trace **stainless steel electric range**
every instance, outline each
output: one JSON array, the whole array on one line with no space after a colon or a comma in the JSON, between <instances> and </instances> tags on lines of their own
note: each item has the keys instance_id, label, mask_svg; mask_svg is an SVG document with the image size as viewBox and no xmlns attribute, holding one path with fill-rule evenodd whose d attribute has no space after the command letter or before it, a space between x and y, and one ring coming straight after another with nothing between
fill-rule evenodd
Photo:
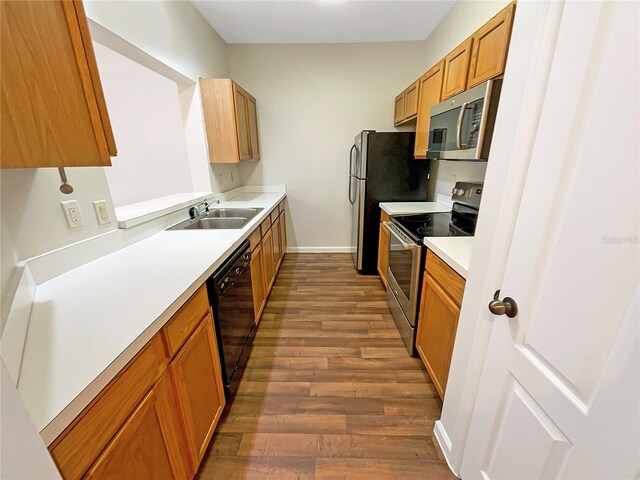
<instances>
[{"instance_id":1,"label":"stainless steel electric range","mask_svg":"<svg viewBox=\"0 0 640 480\"><path fill-rule=\"evenodd\" d=\"M474 236L483 184L458 182L452 192L453 207L451 212L403 215L394 215L384 225L389 231L388 274L388 286L387 291L388 303L396 323L410 354L414 355L415 339L421 290L421 273L424 268L426 249L423 244L423 237Z\"/></svg>"}]
</instances>

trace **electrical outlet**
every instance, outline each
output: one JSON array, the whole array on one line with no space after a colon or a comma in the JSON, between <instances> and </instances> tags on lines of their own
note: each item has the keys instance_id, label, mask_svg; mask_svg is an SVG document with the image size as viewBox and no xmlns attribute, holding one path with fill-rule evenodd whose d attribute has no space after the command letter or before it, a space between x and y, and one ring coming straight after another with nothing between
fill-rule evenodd
<instances>
[{"instance_id":1,"label":"electrical outlet","mask_svg":"<svg viewBox=\"0 0 640 480\"><path fill-rule=\"evenodd\" d=\"M94 209L98 223L98 225L104 225L110 223L111 219L109 213L106 202L105 200L99 200L93 202Z\"/></svg>"},{"instance_id":2,"label":"electrical outlet","mask_svg":"<svg viewBox=\"0 0 640 480\"><path fill-rule=\"evenodd\" d=\"M79 206L76 200L69 200L71 201L60 202L63 209L68 226L71 229L77 228L83 226L83 221L79 207Z\"/></svg>"}]
</instances>

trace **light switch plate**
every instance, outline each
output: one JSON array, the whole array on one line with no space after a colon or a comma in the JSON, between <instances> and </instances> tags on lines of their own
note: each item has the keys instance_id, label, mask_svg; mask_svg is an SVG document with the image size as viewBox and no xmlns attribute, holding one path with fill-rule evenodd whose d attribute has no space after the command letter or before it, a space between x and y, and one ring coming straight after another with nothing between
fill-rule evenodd
<instances>
[{"instance_id":1,"label":"light switch plate","mask_svg":"<svg viewBox=\"0 0 640 480\"><path fill-rule=\"evenodd\" d=\"M71 229L77 228L83 226L83 221L79 206L76 200L69 200L71 201L60 202L64 212L68 227Z\"/></svg>"},{"instance_id":2,"label":"light switch plate","mask_svg":"<svg viewBox=\"0 0 640 480\"><path fill-rule=\"evenodd\" d=\"M98 200L93 202L94 209L98 223L98 225L104 225L110 223L111 219L109 213L106 202L105 200Z\"/></svg>"}]
</instances>

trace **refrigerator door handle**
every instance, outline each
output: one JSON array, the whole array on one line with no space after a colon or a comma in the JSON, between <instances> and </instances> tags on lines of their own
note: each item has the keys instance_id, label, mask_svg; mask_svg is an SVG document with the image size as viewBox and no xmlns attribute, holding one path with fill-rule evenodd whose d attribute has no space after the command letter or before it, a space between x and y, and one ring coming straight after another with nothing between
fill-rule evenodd
<instances>
[{"instance_id":1,"label":"refrigerator door handle","mask_svg":"<svg viewBox=\"0 0 640 480\"><path fill-rule=\"evenodd\" d=\"M349 177L351 177L355 176L354 172L353 171L353 150L356 149L356 145L353 145L350 150L349 157L350 155L350 160Z\"/></svg>"}]
</instances>

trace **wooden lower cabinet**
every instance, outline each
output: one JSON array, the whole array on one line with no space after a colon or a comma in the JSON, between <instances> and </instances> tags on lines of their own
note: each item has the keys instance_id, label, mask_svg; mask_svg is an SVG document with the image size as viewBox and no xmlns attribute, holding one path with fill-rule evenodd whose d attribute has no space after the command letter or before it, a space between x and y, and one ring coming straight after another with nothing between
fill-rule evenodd
<instances>
[{"instance_id":1,"label":"wooden lower cabinet","mask_svg":"<svg viewBox=\"0 0 640 480\"><path fill-rule=\"evenodd\" d=\"M257 325L261 317L262 312L266 303L266 298L264 284L263 261L264 263L262 246L259 243L252 251L250 265L252 284L253 301L254 305L255 324Z\"/></svg>"},{"instance_id":2,"label":"wooden lower cabinet","mask_svg":"<svg viewBox=\"0 0 640 480\"><path fill-rule=\"evenodd\" d=\"M255 324L258 324L286 250L286 223L283 200L254 231L249 238L252 250L252 255L250 264L252 281Z\"/></svg>"},{"instance_id":3,"label":"wooden lower cabinet","mask_svg":"<svg viewBox=\"0 0 640 480\"><path fill-rule=\"evenodd\" d=\"M264 235L262 239L263 259L263 271L265 292L265 296L268 296L274 280L275 269L274 268L274 257L273 234L271 227Z\"/></svg>"},{"instance_id":4,"label":"wooden lower cabinet","mask_svg":"<svg viewBox=\"0 0 640 480\"><path fill-rule=\"evenodd\" d=\"M169 366L169 370L175 389L178 406L183 418L193 464L198 465L203 457L226 402L223 388L220 361L212 319L210 313L202 322Z\"/></svg>"},{"instance_id":5,"label":"wooden lower cabinet","mask_svg":"<svg viewBox=\"0 0 640 480\"><path fill-rule=\"evenodd\" d=\"M206 288L204 284L80 415L48 448L63 478L122 479L136 478L189 480L197 470L225 405L220 360L212 315L207 301Z\"/></svg>"},{"instance_id":6,"label":"wooden lower cabinet","mask_svg":"<svg viewBox=\"0 0 640 480\"><path fill-rule=\"evenodd\" d=\"M388 266L389 232L383 224L384 221L389 221L389 215L382 211L381 214L381 220L379 230L379 237L378 256L377 269L382 280L386 288L388 283L387 274Z\"/></svg>"},{"instance_id":7,"label":"wooden lower cabinet","mask_svg":"<svg viewBox=\"0 0 640 480\"><path fill-rule=\"evenodd\" d=\"M274 255L273 259L274 267L274 275L278 271L280 264L281 258L281 250L282 246L281 243L280 220L279 215L273 223L271 228L273 235L273 239Z\"/></svg>"},{"instance_id":8,"label":"wooden lower cabinet","mask_svg":"<svg viewBox=\"0 0 640 480\"><path fill-rule=\"evenodd\" d=\"M165 439L163 435L161 406L155 389L150 391L128 420L89 471L86 478L93 479L158 479L162 478L166 479L175 478L171 465L169 452L170 446L165 443Z\"/></svg>"},{"instance_id":9,"label":"wooden lower cabinet","mask_svg":"<svg viewBox=\"0 0 640 480\"><path fill-rule=\"evenodd\" d=\"M423 280L421 302L416 342L416 348L428 371L440 398L444 399L457 328L464 285L464 279L429 250L427 256L427 265Z\"/></svg>"}]
</instances>

